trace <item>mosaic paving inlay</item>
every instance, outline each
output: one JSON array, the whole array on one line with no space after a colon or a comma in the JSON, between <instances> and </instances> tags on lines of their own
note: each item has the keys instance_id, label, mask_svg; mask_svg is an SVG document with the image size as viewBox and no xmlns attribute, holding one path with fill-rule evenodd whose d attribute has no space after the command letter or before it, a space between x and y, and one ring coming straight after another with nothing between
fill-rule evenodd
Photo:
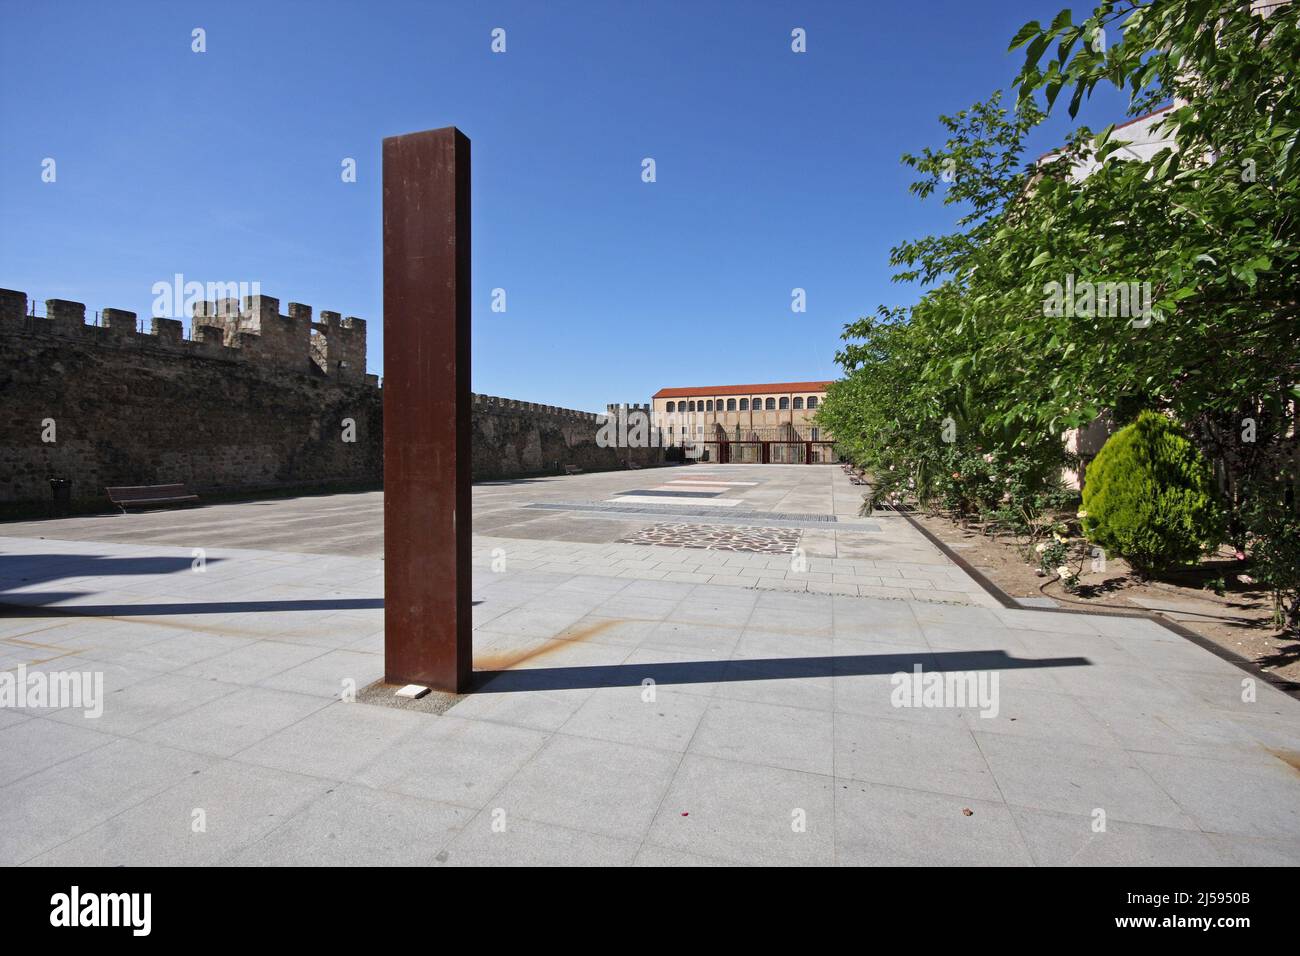
<instances>
[{"instance_id":1,"label":"mosaic paving inlay","mask_svg":"<svg viewBox=\"0 0 1300 956\"><path fill-rule=\"evenodd\" d=\"M740 526L715 526L695 524L658 523L642 528L618 541L623 543L771 554L790 554L794 552L802 532L798 529Z\"/></svg>"}]
</instances>

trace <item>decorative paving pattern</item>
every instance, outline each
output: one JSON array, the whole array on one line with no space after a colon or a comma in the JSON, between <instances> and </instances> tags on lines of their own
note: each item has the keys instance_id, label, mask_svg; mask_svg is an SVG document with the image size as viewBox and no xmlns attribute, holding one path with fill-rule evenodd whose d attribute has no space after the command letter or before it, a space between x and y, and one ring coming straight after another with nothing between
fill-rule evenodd
<instances>
[{"instance_id":1,"label":"decorative paving pattern","mask_svg":"<svg viewBox=\"0 0 1300 956\"><path fill-rule=\"evenodd\" d=\"M667 515L687 517L702 517L716 520L735 519L747 519L751 522L760 522L765 526L815 525L820 526L829 523L839 523L836 515L805 513L743 511L720 515L713 508L701 507L654 505L612 504L552 502L535 502L522 506L527 509L594 512L631 516ZM880 525L873 521L854 521L852 525L854 531L881 531Z\"/></svg>"},{"instance_id":2,"label":"decorative paving pattern","mask_svg":"<svg viewBox=\"0 0 1300 956\"><path fill-rule=\"evenodd\" d=\"M719 495L719 491L681 490L670 488L662 488L646 490L634 490L620 493L619 497L635 496L713 498Z\"/></svg>"},{"instance_id":3,"label":"decorative paving pattern","mask_svg":"<svg viewBox=\"0 0 1300 956\"><path fill-rule=\"evenodd\" d=\"M794 529L745 526L718 526L691 524L658 523L646 527L618 540L618 543L770 554L792 554L797 545L802 532Z\"/></svg>"}]
</instances>

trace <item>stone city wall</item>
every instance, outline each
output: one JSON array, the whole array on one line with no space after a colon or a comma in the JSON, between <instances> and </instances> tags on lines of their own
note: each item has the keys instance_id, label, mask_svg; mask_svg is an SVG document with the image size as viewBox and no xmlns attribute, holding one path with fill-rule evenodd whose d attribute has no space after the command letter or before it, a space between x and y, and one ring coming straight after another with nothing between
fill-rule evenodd
<instances>
[{"instance_id":1,"label":"stone city wall","mask_svg":"<svg viewBox=\"0 0 1300 956\"><path fill-rule=\"evenodd\" d=\"M145 332L134 313L107 308L89 325L83 303L46 299L43 316L34 315L25 293L0 289L0 512L24 513L51 501L50 476L71 479L73 500L80 508L105 503L104 486L182 482L200 494L379 486L382 482L382 390L376 377L366 374L365 321L323 310L314 322L311 307L290 302L282 315L276 298L256 296L195 305L188 339L179 320L153 318ZM497 479L556 473L569 464L591 471L660 463L662 449L599 448L595 436L604 416L475 394L473 410L473 474L476 479Z\"/></svg>"}]
</instances>

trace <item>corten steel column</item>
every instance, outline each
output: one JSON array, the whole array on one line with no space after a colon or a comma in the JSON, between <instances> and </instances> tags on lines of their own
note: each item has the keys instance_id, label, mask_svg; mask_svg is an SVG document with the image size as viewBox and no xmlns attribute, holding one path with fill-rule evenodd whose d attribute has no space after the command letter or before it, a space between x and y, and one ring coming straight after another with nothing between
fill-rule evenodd
<instances>
[{"instance_id":1,"label":"corten steel column","mask_svg":"<svg viewBox=\"0 0 1300 956\"><path fill-rule=\"evenodd\" d=\"M470 228L470 143L458 129L447 127L383 140L384 527L385 541L385 678L387 682L420 684L444 691L468 691L472 675L471 559Z\"/></svg>"}]
</instances>

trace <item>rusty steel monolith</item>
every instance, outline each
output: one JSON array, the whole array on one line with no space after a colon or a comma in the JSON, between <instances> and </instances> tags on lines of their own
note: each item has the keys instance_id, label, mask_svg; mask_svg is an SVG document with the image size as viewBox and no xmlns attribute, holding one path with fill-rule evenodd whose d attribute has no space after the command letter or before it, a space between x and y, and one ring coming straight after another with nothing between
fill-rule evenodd
<instances>
[{"instance_id":1,"label":"rusty steel monolith","mask_svg":"<svg viewBox=\"0 0 1300 956\"><path fill-rule=\"evenodd\" d=\"M385 625L385 678L387 682L422 684L441 691L467 692L472 676L471 612L470 173L470 142L458 129L451 127L387 138L383 142L383 330Z\"/></svg>"}]
</instances>

